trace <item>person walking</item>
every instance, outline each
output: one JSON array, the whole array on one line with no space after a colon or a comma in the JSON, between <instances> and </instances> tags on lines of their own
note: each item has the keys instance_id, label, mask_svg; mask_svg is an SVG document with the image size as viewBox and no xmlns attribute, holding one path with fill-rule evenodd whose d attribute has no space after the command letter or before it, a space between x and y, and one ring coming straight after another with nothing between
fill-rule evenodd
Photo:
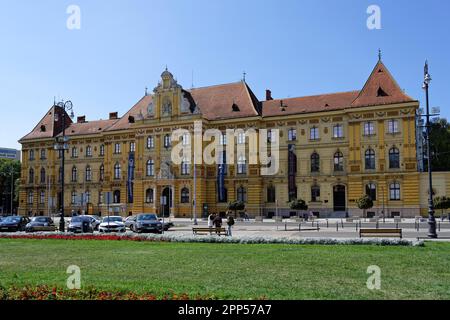
<instances>
[{"instance_id":1,"label":"person walking","mask_svg":"<svg viewBox=\"0 0 450 320\"><path fill-rule=\"evenodd\" d=\"M232 227L235 223L234 218L230 215L228 215L227 221L228 229L227 236L232 236Z\"/></svg>"}]
</instances>

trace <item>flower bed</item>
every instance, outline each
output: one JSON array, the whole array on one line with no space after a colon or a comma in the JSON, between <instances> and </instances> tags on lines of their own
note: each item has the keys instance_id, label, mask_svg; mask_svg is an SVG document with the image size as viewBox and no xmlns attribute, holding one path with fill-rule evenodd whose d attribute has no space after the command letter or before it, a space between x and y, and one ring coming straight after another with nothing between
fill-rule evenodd
<instances>
[{"instance_id":1,"label":"flower bed","mask_svg":"<svg viewBox=\"0 0 450 320\"><path fill-rule=\"evenodd\" d=\"M140 294L133 292L116 292L104 291L92 288L77 290L69 290L43 285L31 286L18 287L14 286L9 288L0 287L0 301L3 300L211 300L215 299L214 296L206 296L182 294L177 294L172 292L160 295L157 295L149 293Z\"/></svg>"},{"instance_id":2,"label":"flower bed","mask_svg":"<svg viewBox=\"0 0 450 320\"><path fill-rule=\"evenodd\" d=\"M148 234L137 234L129 232L122 234L111 234L107 235L101 234L81 234L50 232L39 232L34 234L20 233L8 233L0 234L0 238L15 239L46 239L69 240L82 240L125 241L171 242L196 243L223 243L246 244L295 244L302 245L307 244L330 245L376 245L387 246L391 245L400 246L424 246L424 241L415 241L403 239L365 238L353 238L349 239L331 238L298 238L253 236L239 237L201 236L196 236L178 235L172 234L168 235Z\"/></svg>"}]
</instances>

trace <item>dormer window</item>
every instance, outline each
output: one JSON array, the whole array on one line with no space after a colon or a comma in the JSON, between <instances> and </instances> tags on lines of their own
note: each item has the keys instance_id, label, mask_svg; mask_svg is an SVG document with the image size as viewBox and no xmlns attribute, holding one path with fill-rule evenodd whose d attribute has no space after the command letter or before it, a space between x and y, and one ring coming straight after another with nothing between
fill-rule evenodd
<instances>
[{"instance_id":1,"label":"dormer window","mask_svg":"<svg viewBox=\"0 0 450 320\"><path fill-rule=\"evenodd\" d=\"M384 97L389 96L380 86L377 92L377 97Z\"/></svg>"},{"instance_id":2,"label":"dormer window","mask_svg":"<svg viewBox=\"0 0 450 320\"><path fill-rule=\"evenodd\" d=\"M239 112L240 110L237 104L233 103L232 108L233 112Z\"/></svg>"},{"instance_id":3,"label":"dormer window","mask_svg":"<svg viewBox=\"0 0 450 320\"><path fill-rule=\"evenodd\" d=\"M45 125L41 125L40 129L42 133L43 132L46 132L46 126Z\"/></svg>"}]
</instances>

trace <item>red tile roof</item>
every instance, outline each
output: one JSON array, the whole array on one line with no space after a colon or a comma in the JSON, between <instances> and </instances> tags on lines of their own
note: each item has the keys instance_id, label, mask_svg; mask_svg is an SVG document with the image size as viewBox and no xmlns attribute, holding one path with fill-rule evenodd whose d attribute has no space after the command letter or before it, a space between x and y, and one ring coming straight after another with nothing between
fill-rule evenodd
<instances>
[{"instance_id":1,"label":"red tile roof","mask_svg":"<svg viewBox=\"0 0 450 320\"><path fill-rule=\"evenodd\" d=\"M211 120L225 119L258 116L258 102L245 82L241 81L239 82L212 86L192 89L189 91L204 118ZM237 111L233 111L233 105L235 105L235 110Z\"/></svg>"},{"instance_id":2,"label":"red tile roof","mask_svg":"<svg viewBox=\"0 0 450 320\"><path fill-rule=\"evenodd\" d=\"M108 131L123 130L130 128L129 117L131 116L136 118L141 114L145 117L147 113L147 108L152 101L152 96L148 95L142 98L122 117L115 123L110 127L106 130Z\"/></svg>"},{"instance_id":3,"label":"red tile roof","mask_svg":"<svg viewBox=\"0 0 450 320\"><path fill-rule=\"evenodd\" d=\"M88 121L81 123L72 123L66 130L66 136L91 135L96 134L104 131L110 127L118 121L118 119L111 120L104 120ZM62 136L62 133L58 134Z\"/></svg>"},{"instance_id":4,"label":"red tile roof","mask_svg":"<svg viewBox=\"0 0 450 320\"><path fill-rule=\"evenodd\" d=\"M381 60L380 60L375 67L365 85L359 95L351 105L353 107L359 107L397 103L408 102L415 101L413 99L404 93Z\"/></svg>"},{"instance_id":5,"label":"red tile roof","mask_svg":"<svg viewBox=\"0 0 450 320\"><path fill-rule=\"evenodd\" d=\"M278 116L297 114L319 112L329 111L342 109L350 107L351 103L355 100L359 93L359 91L353 91L349 92L337 93L303 97L283 99L271 100L263 102L262 107L263 117ZM284 105L284 108L280 107Z\"/></svg>"}]
</instances>

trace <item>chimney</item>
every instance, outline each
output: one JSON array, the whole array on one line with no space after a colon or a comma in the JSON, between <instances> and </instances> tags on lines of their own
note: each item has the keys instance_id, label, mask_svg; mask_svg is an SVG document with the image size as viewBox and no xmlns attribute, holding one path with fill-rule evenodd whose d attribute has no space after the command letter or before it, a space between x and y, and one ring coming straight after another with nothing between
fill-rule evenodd
<instances>
[{"instance_id":1,"label":"chimney","mask_svg":"<svg viewBox=\"0 0 450 320\"><path fill-rule=\"evenodd\" d=\"M86 121L86 116L78 116L77 119L77 123L85 123Z\"/></svg>"},{"instance_id":2,"label":"chimney","mask_svg":"<svg viewBox=\"0 0 450 320\"><path fill-rule=\"evenodd\" d=\"M109 115L109 119L112 120L118 119L118 112L111 112Z\"/></svg>"},{"instance_id":3,"label":"chimney","mask_svg":"<svg viewBox=\"0 0 450 320\"><path fill-rule=\"evenodd\" d=\"M267 88L266 93L266 101L273 100L271 93L271 90L268 90Z\"/></svg>"}]
</instances>

